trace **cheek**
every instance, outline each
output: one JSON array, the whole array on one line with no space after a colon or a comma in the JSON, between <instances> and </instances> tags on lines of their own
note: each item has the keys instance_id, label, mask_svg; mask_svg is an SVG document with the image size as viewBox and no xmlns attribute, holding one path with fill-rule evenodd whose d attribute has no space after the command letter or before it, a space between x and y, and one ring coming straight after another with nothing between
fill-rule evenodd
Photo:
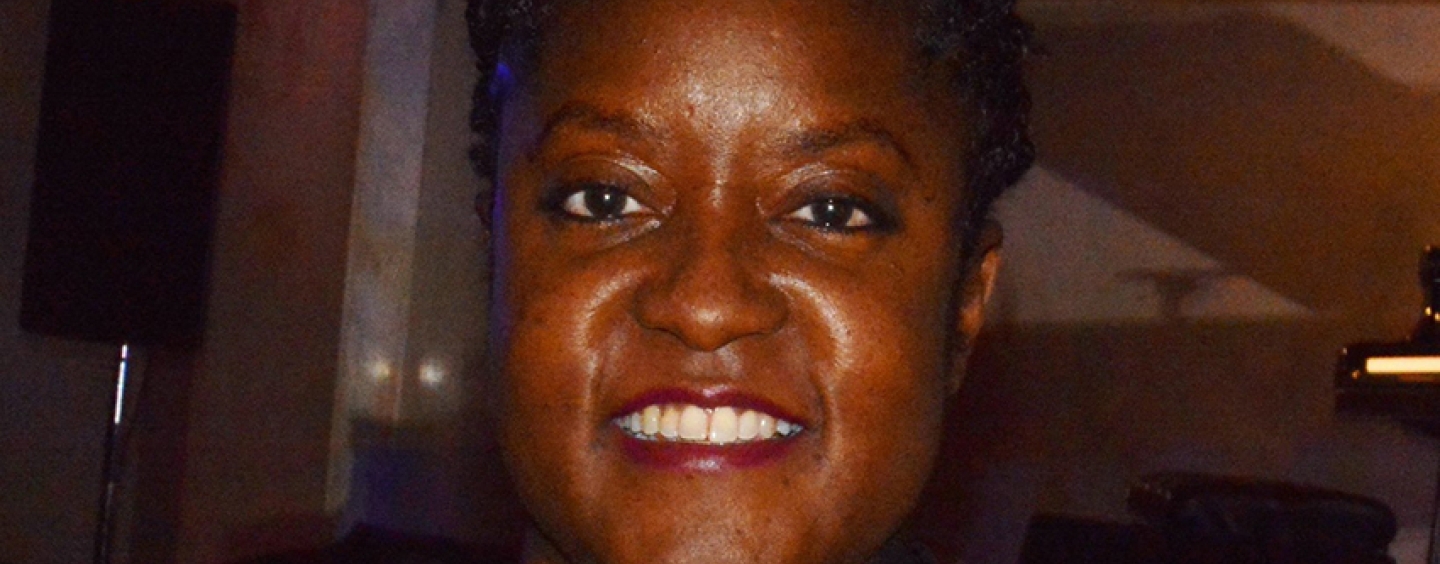
<instances>
[{"instance_id":1,"label":"cheek","mask_svg":"<svg viewBox=\"0 0 1440 564\"><path fill-rule=\"evenodd\" d=\"M953 300L958 278L958 260L945 251L909 252L911 248L928 246L916 241L906 240L887 245L857 267L840 269L808 262L802 270L790 270L788 276L776 276L773 281L785 290L791 301L794 328L802 334L815 362L821 363L837 378L822 378L822 387L846 387L845 394L833 389L831 395L864 404L881 404L888 400L910 402L943 387L955 306Z\"/></svg>"},{"instance_id":2,"label":"cheek","mask_svg":"<svg viewBox=\"0 0 1440 564\"><path fill-rule=\"evenodd\" d=\"M596 489L596 443L601 424L597 397L604 383L602 373L627 333L625 304L630 300L643 266L621 260L600 262L558 251L546 235L545 218L509 218L496 240L495 304L492 308L493 353L498 355L501 387L501 439L508 464L532 511L557 518L577 518Z\"/></svg>"},{"instance_id":3,"label":"cheek","mask_svg":"<svg viewBox=\"0 0 1440 564\"><path fill-rule=\"evenodd\" d=\"M547 441L575 435L542 434L533 426L551 420L540 415L586 404L586 371L579 368L589 364L595 353L588 345L577 322L586 316L585 299L570 285L563 264L553 259L537 241L530 226L510 219L498 226L495 249L494 300L492 307L492 353L497 355L502 385L503 425L508 434L530 435L539 440ZM519 440L514 442L523 453L532 440Z\"/></svg>"},{"instance_id":4,"label":"cheek","mask_svg":"<svg viewBox=\"0 0 1440 564\"><path fill-rule=\"evenodd\" d=\"M515 195L509 190L500 190L497 197L497 222L493 247L494 257L492 323L493 351L498 354L506 373L513 371L557 377L563 374L584 375L574 370L574 363L589 364L597 352L592 327L598 314L625 286L630 273L626 268L599 270L585 267L582 258L555 244L553 220L533 209L539 199L534 179L513 177L510 181L531 187ZM558 372L544 369L554 363L570 363L569 371ZM573 386L554 386L556 392L574 392Z\"/></svg>"},{"instance_id":5,"label":"cheek","mask_svg":"<svg viewBox=\"0 0 1440 564\"><path fill-rule=\"evenodd\" d=\"M899 266L867 272L807 272L779 280L792 298L793 331L801 335L826 416L824 431L827 476L817 489L817 498L826 498L839 528L851 528L845 522L883 523L900 519L909 509L930 471L939 441L946 392L948 308L950 304L950 285L941 273L948 261L938 255L907 267Z\"/></svg>"}]
</instances>

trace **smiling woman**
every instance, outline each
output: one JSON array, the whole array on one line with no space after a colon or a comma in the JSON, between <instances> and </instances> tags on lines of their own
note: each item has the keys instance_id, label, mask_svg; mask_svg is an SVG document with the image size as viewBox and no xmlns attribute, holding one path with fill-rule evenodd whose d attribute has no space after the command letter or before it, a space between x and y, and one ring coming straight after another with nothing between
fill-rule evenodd
<instances>
[{"instance_id":1,"label":"smiling woman","mask_svg":"<svg viewBox=\"0 0 1440 564\"><path fill-rule=\"evenodd\" d=\"M492 338L505 458L534 525L525 556L529 562L867 562L883 550L915 503L937 453L946 398L957 388L998 262L999 229L985 220L991 201L1026 170L1031 160L1019 66L1026 34L1007 1L936 2L559 0L552 2L470 2L471 33L482 75L474 116L477 168L492 187L477 200L493 231Z\"/></svg>"}]
</instances>

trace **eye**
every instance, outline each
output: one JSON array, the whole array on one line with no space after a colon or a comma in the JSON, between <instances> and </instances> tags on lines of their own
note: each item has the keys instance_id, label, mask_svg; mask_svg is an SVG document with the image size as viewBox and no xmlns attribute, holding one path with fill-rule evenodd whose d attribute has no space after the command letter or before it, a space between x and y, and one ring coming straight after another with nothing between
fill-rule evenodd
<instances>
[{"instance_id":1,"label":"eye","mask_svg":"<svg viewBox=\"0 0 1440 564\"><path fill-rule=\"evenodd\" d=\"M868 230L877 227L877 216L867 210L868 206L851 198L837 197L824 197L807 203L787 216L788 219L796 220L827 231L847 232Z\"/></svg>"},{"instance_id":2,"label":"eye","mask_svg":"<svg viewBox=\"0 0 1440 564\"><path fill-rule=\"evenodd\" d=\"M558 206L560 210L571 217L583 220L607 222L616 221L635 214L644 212L648 209L619 187L602 184L588 184L566 194Z\"/></svg>"}]
</instances>

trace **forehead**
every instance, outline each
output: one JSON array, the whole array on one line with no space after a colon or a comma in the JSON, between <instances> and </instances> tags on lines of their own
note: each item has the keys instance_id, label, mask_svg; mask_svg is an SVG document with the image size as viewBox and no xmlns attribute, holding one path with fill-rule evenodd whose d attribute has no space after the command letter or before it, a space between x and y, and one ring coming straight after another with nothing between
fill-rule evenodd
<instances>
[{"instance_id":1,"label":"forehead","mask_svg":"<svg viewBox=\"0 0 1440 564\"><path fill-rule=\"evenodd\" d=\"M626 76L647 80L645 75L677 70L694 74L767 68L773 70L772 78L816 82L832 88L876 83L903 84L916 91L935 86L921 80L935 71L932 59L923 55L921 25L932 19L918 0L555 0L539 5L527 26L539 28L522 34L524 46L510 54L521 54L514 70L537 70L547 76L538 82L553 84L557 77L584 84L593 78L611 82Z\"/></svg>"},{"instance_id":2,"label":"forehead","mask_svg":"<svg viewBox=\"0 0 1440 564\"><path fill-rule=\"evenodd\" d=\"M877 126L901 145L927 144L950 160L960 153L949 142L962 137L962 106L948 67L926 56L918 36L926 14L919 2L832 0L576 0L552 2L539 8L538 35L519 66L519 81L539 114L561 113L573 102L649 122L664 130L664 116L694 135L735 141L760 129L823 130L836 126ZM910 132L931 133L927 139L906 139ZM951 138L937 143L935 135ZM687 114L677 121L677 109Z\"/></svg>"},{"instance_id":3,"label":"forehead","mask_svg":"<svg viewBox=\"0 0 1440 564\"><path fill-rule=\"evenodd\" d=\"M656 38L668 35L683 38L698 38L717 30L730 34L755 33L775 42L799 41L814 45L821 42L859 40L873 50L909 49L918 46L919 25L926 11L920 0L549 0L537 5L530 24L543 31L547 41L564 43L565 38L614 37L621 35Z\"/></svg>"}]
</instances>

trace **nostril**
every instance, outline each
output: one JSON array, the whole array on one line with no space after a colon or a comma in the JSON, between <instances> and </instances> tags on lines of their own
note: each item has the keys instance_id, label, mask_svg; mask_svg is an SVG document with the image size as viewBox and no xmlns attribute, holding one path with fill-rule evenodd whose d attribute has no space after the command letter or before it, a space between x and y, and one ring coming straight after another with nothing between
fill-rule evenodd
<instances>
[{"instance_id":1,"label":"nostril","mask_svg":"<svg viewBox=\"0 0 1440 564\"><path fill-rule=\"evenodd\" d=\"M780 292L761 278L746 271L744 266L726 257L691 256L689 260L677 265L674 269L641 288L637 296L636 317L642 327L671 334L690 348L701 351L713 351L741 338L772 333L782 327L787 315L787 306Z\"/></svg>"}]
</instances>

